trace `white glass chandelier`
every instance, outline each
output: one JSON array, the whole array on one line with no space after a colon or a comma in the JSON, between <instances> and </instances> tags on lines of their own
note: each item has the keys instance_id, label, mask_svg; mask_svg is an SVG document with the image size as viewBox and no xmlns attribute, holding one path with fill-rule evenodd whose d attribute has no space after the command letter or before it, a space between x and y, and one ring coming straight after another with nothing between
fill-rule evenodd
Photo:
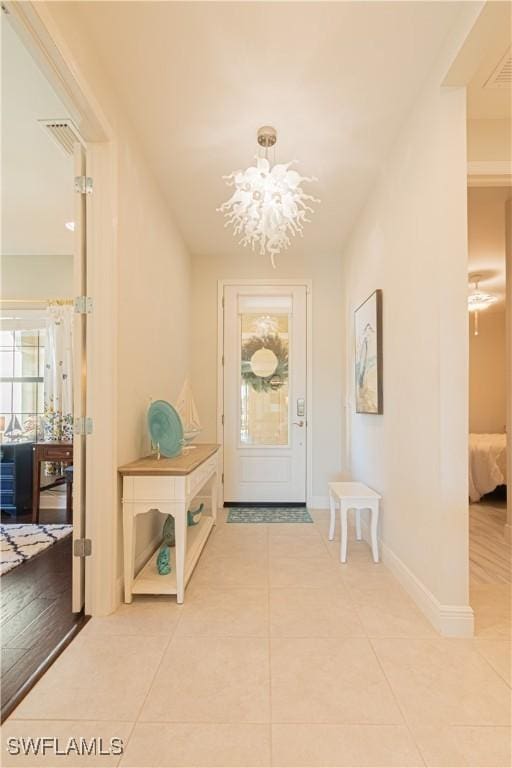
<instances>
[{"instance_id":1,"label":"white glass chandelier","mask_svg":"<svg viewBox=\"0 0 512 768\"><path fill-rule=\"evenodd\" d=\"M265 149L265 157L255 156L256 164L243 171L239 170L223 177L228 186L235 187L232 197L216 210L225 214L226 219L225 226L233 226L233 234L237 236L241 235L240 244L244 246L259 247L260 254L268 253L275 269L275 256L291 244L291 236L298 234L302 237L304 223L310 222L306 214L314 212L309 203L321 202L303 191L301 184L318 180L314 178L302 177L296 170L290 170L291 163L270 165L268 158L268 150L275 145L277 138L277 131L269 125L259 129L257 136L259 145Z\"/></svg>"},{"instance_id":2,"label":"white glass chandelier","mask_svg":"<svg viewBox=\"0 0 512 768\"><path fill-rule=\"evenodd\" d=\"M473 275L472 280L474 287L468 296L468 308L469 312L474 313L474 334L476 337L479 333L478 321L479 312L488 308L493 304L497 302L497 297L483 291L479 287L480 275Z\"/></svg>"}]
</instances>

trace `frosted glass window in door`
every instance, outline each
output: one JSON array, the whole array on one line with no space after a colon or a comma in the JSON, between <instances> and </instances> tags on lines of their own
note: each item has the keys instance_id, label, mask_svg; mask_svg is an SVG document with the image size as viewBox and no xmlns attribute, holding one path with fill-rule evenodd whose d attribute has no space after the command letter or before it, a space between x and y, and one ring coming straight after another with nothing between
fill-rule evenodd
<instances>
[{"instance_id":1,"label":"frosted glass window in door","mask_svg":"<svg viewBox=\"0 0 512 768\"><path fill-rule=\"evenodd\" d=\"M244 313L241 316L241 385L240 408L240 442L244 445L267 446L288 446L289 404L289 316L284 314Z\"/></svg>"}]
</instances>

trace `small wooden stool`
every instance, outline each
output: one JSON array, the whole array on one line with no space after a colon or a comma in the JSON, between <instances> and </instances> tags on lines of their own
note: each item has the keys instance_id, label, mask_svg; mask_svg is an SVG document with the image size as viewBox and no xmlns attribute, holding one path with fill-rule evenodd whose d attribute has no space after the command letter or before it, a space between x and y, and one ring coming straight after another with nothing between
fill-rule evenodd
<instances>
[{"instance_id":1,"label":"small wooden stool","mask_svg":"<svg viewBox=\"0 0 512 768\"><path fill-rule=\"evenodd\" d=\"M347 543L348 513L350 509L355 509L356 539L361 541L361 522L360 513L361 509L369 509L371 514L370 532L371 536L371 545L374 562L379 562L377 531L379 512L379 503L381 496L364 484L356 482L334 482L329 484L330 517L329 540L333 540L335 529L335 513L336 499L339 503L340 511L341 533L340 561L345 564L347 557Z\"/></svg>"}]
</instances>

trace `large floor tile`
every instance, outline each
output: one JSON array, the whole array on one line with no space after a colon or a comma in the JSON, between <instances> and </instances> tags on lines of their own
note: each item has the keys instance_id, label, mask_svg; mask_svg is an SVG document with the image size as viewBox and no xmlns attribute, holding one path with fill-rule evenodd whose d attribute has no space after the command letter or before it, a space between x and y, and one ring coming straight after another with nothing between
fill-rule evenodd
<instances>
[{"instance_id":1,"label":"large floor tile","mask_svg":"<svg viewBox=\"0 0 512 768\"><path fill-rule=\"evenodd\" d=\"M294 588L272 589L270 593L270 630L273 637L360 637L365 635L362 625L345 589L341 586L324 589L312 588Z\"/></svg>"},{"instance_id":2,"label":"large floor tile","mask_svg":"<svg viewBox=\"0 0 512 768\"><path fill-rule=\"evenodd\" d=\"M350 558L347 562L343 564L339 562L339 555L335 558L338 564L338 570L344 584L348 587L363 587L369 590L377 591L378 590L382 591L399 586L398 582L382 562L375 563L369 553L360 549L357 555Z\"/></svg>"},{"instance_id":3,"label":"large floor tile","mask_svg":"<svg viewBox=\"0 0 512 768\"><path fill-rule=\"evenodd\" d=\"M466 726L444 727L435 726L414 728L413 734L427 766L434 768L509 768L512 764L511 743L511 732L509 727L482 727Z\"/></svg>"},{"instance_id":4,"label":"large floor tile","mask_svg":"<svg viewBox=\"0 0 512 768\"><path fill-rule=\"evenodd\" d=\"M14 712L14 719L33 719L120 720L135 721L169 641L167 637L136 636L110 637L79 635L57 660Z\"/></svg>"},{"instance_id":5,"label":"large floor tile","mask_svg":"<svg viewBox=\"0 0 512 768\"><path fill-rule=\"evenodd\" d=\"M302 768L324 768L348 766L355 768L362 766L369 768L391 767L410 768L425 765L406 726L327 725L321 724L280 725L275 723L272 728L273 762L275 766Z\"/></svg>"},{"instance_id":6,"label":"large floor tile","mask_svg":"<svg viewBox=\"0 0 512 768\"><path fill-rule=\"evenodd\" d=\"M268 550L268 537L266 526L260 527L256 525L242 525L238 526L230 525L226 525L214 530L208 541L202 556L235 556L251 554L258 558L266 555Z\"/></svg>"},{"instance_id":7,"label":"large floor tile","mask_svg":"<svg viewBox=\"0 0 512 768\"><path fill-rule=\"evenodd\" d=\"M511 667L512 663L512 642L509 640L475 638L475 646L480 653L503 678L509 685L512 685Z\"/></svg>"},{"instance_id":8,"label":"large floor tile","mask_svg":"<svg viewBox=\"0 0 512 768\"><path fill-rule=\"evenodd\" d=\"M273 722L282 723L394 724L401 724L403 721L388 684L381 670L370 644L366 639L273 639L271 645L272 714Z\"/></svg>"},{"instance_id":9,"label":"large floor tile","mask_svg":"<svg viewBox=\"0 0 512 768\"><path fill-rule=\"evenodd\" d=\"M434 628L396 581L385 578L372 580L370 585L360 583L347 588L364 628L368 635L374 637L420 637L437 636Z\"/></svg>"},{"instance_id":10,"label":"large floor tile","mask_svg":"<svg viewBox=\"0 0 512 768\"><path fill-rule=\"evenodd\" d=\"M1 763L4 768L23 768L27 766L46 766L50 768L59 768L65 766L76 768L106 768L119 765L120 751L126 748L133 724L125 722L71 721L59 721L37 720L20 721L9 719L2 725L2 752ZM42 742L37 742L41 739L50 739L43 753ZM12 754L16 749L20 749L20 754ZM31 750L27 755L22 753L26 750ZM69 754L55 754L65 752ZM30 749L29 742L33 745Z\"/></svg>"},{"instance_id":11,"label":"large floor tile","mask_svg":"<svg viewBox=\"0 0 512 768\"><path fill-rule=\"evenodd\" d=\"M106 617L92 618L86 625L82 632L86 634L105 636L124 635L161 635L170 637L174 631L180 618L182 607L177 604L175 596L144 596L134 596L132 604L122 604L116 612Z\"/></svg>"},{"instance_id":12,"label":"large floor tile","mask_svg":"<svg viewBox=\"0 0 512 768\"><path fill-rule=\"evenodd\" d=\"M282 535L300 537L307 537L316 538L320 537L320 532L317 526L313 523L274 523L267 526L269 537L271 538Z\"/></svg>"},{"instance_id":13,"label":"large floor tile","mask_svg":"<svg viewBox=\"0 0 512 768\"><path fill-rule=\"evenodd\" d=\"M287 587L304 588L309 587L326 589L335 586L340 583L340 578L330 557L311 558L271 557L269 563L269 579L271 588L280 588Z\"/></svg>"},{"instance_id":14,"label":"large floor tile","mask_svg":"<svg viewBox=\"0 0 512 768\"><path fill-rule=\"evenodd\" d=\"M479 637L496 638L511 638L512 632L511 599L511 584L489 584L487 585L472 586L470 590L470 604L473 608L475 615L475 635Z\"/></svg>"},{"instance_id":15,"label":"large floor tile","mask_svg":"<svg viewBox=\"0 0 512 768\"><path fill-rule=\"evenodd\" d=\"M268 560L266 554L260 557L253 554L249 555L217 556L213 555L201 558L192 576L190 584L206 584L213 588L251 588L255 587L266 588L268 584Z\"/></svg>"},{"instance_id":16,"label":"large floor tile","mask_svg":"<svg viewBox=\"0 0 512 768\"><path fill-rule=\"evenodd\" d=\"M135 768L170 768L175 766L199 768L203 766L227 768L234 766L246 767L255 766L270 766L270 729L268 725L249 724L159 723L138 723L135 728L126 753L120 765Z\"/></svg>"},{"instance_id":17,"label":"large floor tile","mask_svg":"<svg viewBox=\"0 0 512 768\"><path fill-rule=\"evenodd\" d=\"M269 542L269 554L271 558L280 557L305 558L325 558L329 557L329 553L325 544L320 536L305 536L283 533L279 533L270 537Z\"/></svg>"},{"instance_id":18,"label":"large floor tile","mask_svg":"<svg viewBox=\"0 0 512 768\"><path fill-rule=\"evenodd\" d=\"M182 616L176 633L180 636L243 637L267 637L269 632L269 620L268 593L266 589L253 588L213 589L203 584L189 588L182 610Z\"/></svg>"},{"instance_id":19,"label":"large floor tile","mask_svg":"<svg viewBox=\"0 0 512 768\"><path fill-rule=\"evenodd\" d=\"M269 721L269 652L267 639L245 638L175 637L168 648L158 674L146 700L141 717L143 721L190 722L244 722L263 723Z\"/></svg>"},{"instance_id":20,"label":"large floor tile","mask_svg":"<svg viewBox=\"0 0 512 768\"><path fill-rule=\"evenodd\" d=\"M479 654L471 641L436 638L428 639L410 638L406 640L374 639L372 643L383 666L386 675L409 723L416 725L439 723L446 725L507 725L510 721L510 690L504 681Z\"/></svg>"}]
</instances>

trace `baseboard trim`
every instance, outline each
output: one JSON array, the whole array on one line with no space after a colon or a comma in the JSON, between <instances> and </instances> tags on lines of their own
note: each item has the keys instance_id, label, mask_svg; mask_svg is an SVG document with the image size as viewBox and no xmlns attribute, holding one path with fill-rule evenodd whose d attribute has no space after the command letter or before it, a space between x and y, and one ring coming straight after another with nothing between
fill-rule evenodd
<instances>
[{"instance_id":1,"label":"baseboard trim","mask_svg":"<svg viewBox=\"0 0 512 768\"><path fill-rule=\"evenodd\" d=\"M393 551L387 544L380 540L379 544L381 559L384 564L388 568L438 632L444 636L457 637L472 637L474 633L474 616L473 609L468 605L459 605L441 604L438 600L425 585ZM365 540L369 542L369 524L362 522L362 533Z\"/></svg>"}]
</instances>

